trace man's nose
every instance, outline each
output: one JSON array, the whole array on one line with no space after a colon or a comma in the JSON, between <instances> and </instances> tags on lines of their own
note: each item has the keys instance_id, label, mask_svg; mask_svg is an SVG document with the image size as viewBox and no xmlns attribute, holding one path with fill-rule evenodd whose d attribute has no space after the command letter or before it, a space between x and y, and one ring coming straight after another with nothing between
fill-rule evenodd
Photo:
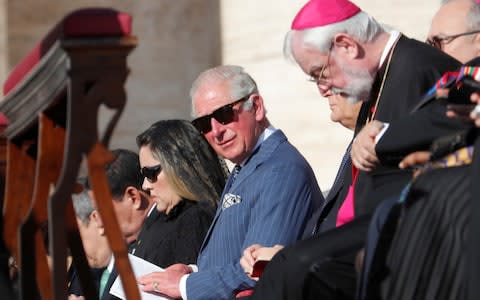
<instances>
[{"instance_id":1,"label":"man's nose","mask_svg":"<svg viewBox=\"0 0 480 300\"><path fill-rule=\"evenodd\" d=\"M317 86L320 93L323 97L327 97L333 94L331 91L331 86L327 84L323 84L319 83Z\"/></svg>"},{"instance_id":2,"label":"man's nose","mask_svg":"<svg viewBox=\"0 0 480 300\"><path fill-rule=\"evenodd\" d=\"M211 121L212 132L215 137L218 137L222 135L225 130L224 125L218 121L214 118L211 118L210 123Z\"/></svg>"}]
</instances>

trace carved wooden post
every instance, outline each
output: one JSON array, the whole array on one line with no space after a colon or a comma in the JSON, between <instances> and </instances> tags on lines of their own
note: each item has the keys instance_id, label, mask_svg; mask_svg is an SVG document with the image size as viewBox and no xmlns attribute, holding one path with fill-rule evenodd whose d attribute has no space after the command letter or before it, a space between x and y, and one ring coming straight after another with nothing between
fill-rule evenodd
<instances>
[{"instance_id":1,"label":"carved wooden post","mask_svg":"<svg viewBox=\"0 0 480 300\"><path fill-rule=\"evenodd\" d=\"M41 50L42 59L34 64L28 61L12 73L21 79L6 81L12 87L0 108L11 122L6 130L8 154L6 190L4 212L4 233L8 247L20 263L21 299L33 299L38 295L37 287L43 299L66 299L67 283L66 257L67 245L69 246L87 299L97 299L75 221L71 196L74 190L80 165L84 158L88 159L90 180L98 202L98 209L104 221L107 237L115 257L115 263L128 299L140 299L136 281L127 257L127 249L114 213L107 180L103 172L104 164L112 160L107 148L112 131L122 112L126 99L124 85L128 72L126 61L128 54L136 45L136 38L130 35L131 20L128 15L109 9L87 9L72 13L55 27L35 51ZM105 133L101 138L97 131L98 108L103 104L116 111L109 123ZM50 254L53 262L51 276L46 266L46 249L41 245L40 224L46 220L48 210ZM32 67L27 73L21 73L25 66ZM50 186L54 186L53 193L49 198Z\"/></svg>"}]
</instances>

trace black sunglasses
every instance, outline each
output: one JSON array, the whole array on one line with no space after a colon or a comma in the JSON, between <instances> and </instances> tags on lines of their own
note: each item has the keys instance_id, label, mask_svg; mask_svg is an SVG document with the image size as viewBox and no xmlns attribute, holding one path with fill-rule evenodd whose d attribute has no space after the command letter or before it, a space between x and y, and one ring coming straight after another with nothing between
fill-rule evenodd
<instances>
[{"instance_id":1,"label":"black sunglasses","mask_svg":"<svg viewBox=\"0 0 480 300\"><path fill-rule=\"evenodd\" d=\"M474 34L480 33L480 30L475 30L473 31L463 32L463 33L452 35L440 35L434 36L428 39L427 40L426 42L432 46L438 49L442 50L442 46L443 44L447 44L451 42L455 39L459 37Z\"/></svg>"},{"instance_id":2,"label":"black sunglasses","mask_svg":"<svg viewBox=\"0 0 480 300\"><path fill-rule=\"evenodd\" d=\"M217 109L210 114L197 118L192 121L193 126L202 134L206 134L212 130L211 123L211 119L213 118L217 121L223 125L231 123L234 119L235 113L232 107L241 102L243 102L249 99L250 95L244 97L229 104L223 106Z\"/></svg>"},{"instance_id":3,"label":"black sunglasses","mask_svg":"<svg viewBox=\"0 0 480 300\"><path fill-rule=\"evenodd\" d=\"M154 183L157 179L158 174L161 172L162 168L160 164L157 165L148 167L145 167L141 168L140 173L141 171L142 176L152 183Z\"/></svg>"}]
</instances>

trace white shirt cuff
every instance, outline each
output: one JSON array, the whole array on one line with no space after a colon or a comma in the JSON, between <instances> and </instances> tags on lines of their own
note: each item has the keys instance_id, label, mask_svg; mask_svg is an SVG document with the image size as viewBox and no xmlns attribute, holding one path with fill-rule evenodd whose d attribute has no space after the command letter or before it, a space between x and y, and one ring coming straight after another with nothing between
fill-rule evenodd
<instances>
[{"instance_id":1,"label":"white shirt cuff","mask_svg":"<svg viewBox=\"0 0 480 300\"><path fill-rule=\"evenodd\" d=\"M179 288L181 296L183 300L187 300L186 282L189 275L190 274L186 274L181 277L179 284Z\"/></svg>"},{"instance_id":2,"label":"white shirt cuff","mask_svg":"<svg viewBox=\"0 0 480 300\"><path fill-rule=\"evenodd\" d=\"M189 264L188 266L192 268L193 272L198 272L198 266L194 264Z\"/></svg>"},{"instance_id":3,"label":"white shirt cuff","mask_svg":"<svg viewBox=\"0 0 480 300\"><path fill-rule=\"evenodd\" d=\"M378 144L379 141L384 134L388 128L389 127L389 123L383 123L383 127L379 134L375 137L375 145Z\"/></svg>"},{"instance_id":4,"label":"white shirt cuff","mask_svg":"<svg viewBox=\"0 0 480 300\"><path fill-rule=\"evenodd\" d=\"M189 275L190 274L186 274L181 277L179 284L179 288L181 296L183 300L187 300L187 297L186 282ZM190 264L189 267L191 267L193 271L194 272L198 272L198 266L193 264Z\"/></svg>"}]
</instances>

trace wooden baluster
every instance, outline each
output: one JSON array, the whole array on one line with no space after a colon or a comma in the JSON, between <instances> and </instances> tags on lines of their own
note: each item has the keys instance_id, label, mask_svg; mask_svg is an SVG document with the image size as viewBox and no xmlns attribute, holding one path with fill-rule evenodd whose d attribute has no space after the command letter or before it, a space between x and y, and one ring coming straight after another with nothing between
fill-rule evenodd
<instances>
[{"instance_id":1,"label":"wooden baluster","mask_svg":"<svg viewBox=\"0 0 480 300\"><path fill-rule=\"evenodd\" d=\"M97 201L97 208L102 218L107 238L111 249L115 257L115 266L122 281L125 294L127 299L140 299L140 295L138 290L138 286L128 259L128 254L126 242L123 238L113 207L112 199L104 169L105 164L113 159L112 155L102 144L97 143L89 154L88 159L89 180L92 184L92 189Z\"/></svg>"}]
</instances>

